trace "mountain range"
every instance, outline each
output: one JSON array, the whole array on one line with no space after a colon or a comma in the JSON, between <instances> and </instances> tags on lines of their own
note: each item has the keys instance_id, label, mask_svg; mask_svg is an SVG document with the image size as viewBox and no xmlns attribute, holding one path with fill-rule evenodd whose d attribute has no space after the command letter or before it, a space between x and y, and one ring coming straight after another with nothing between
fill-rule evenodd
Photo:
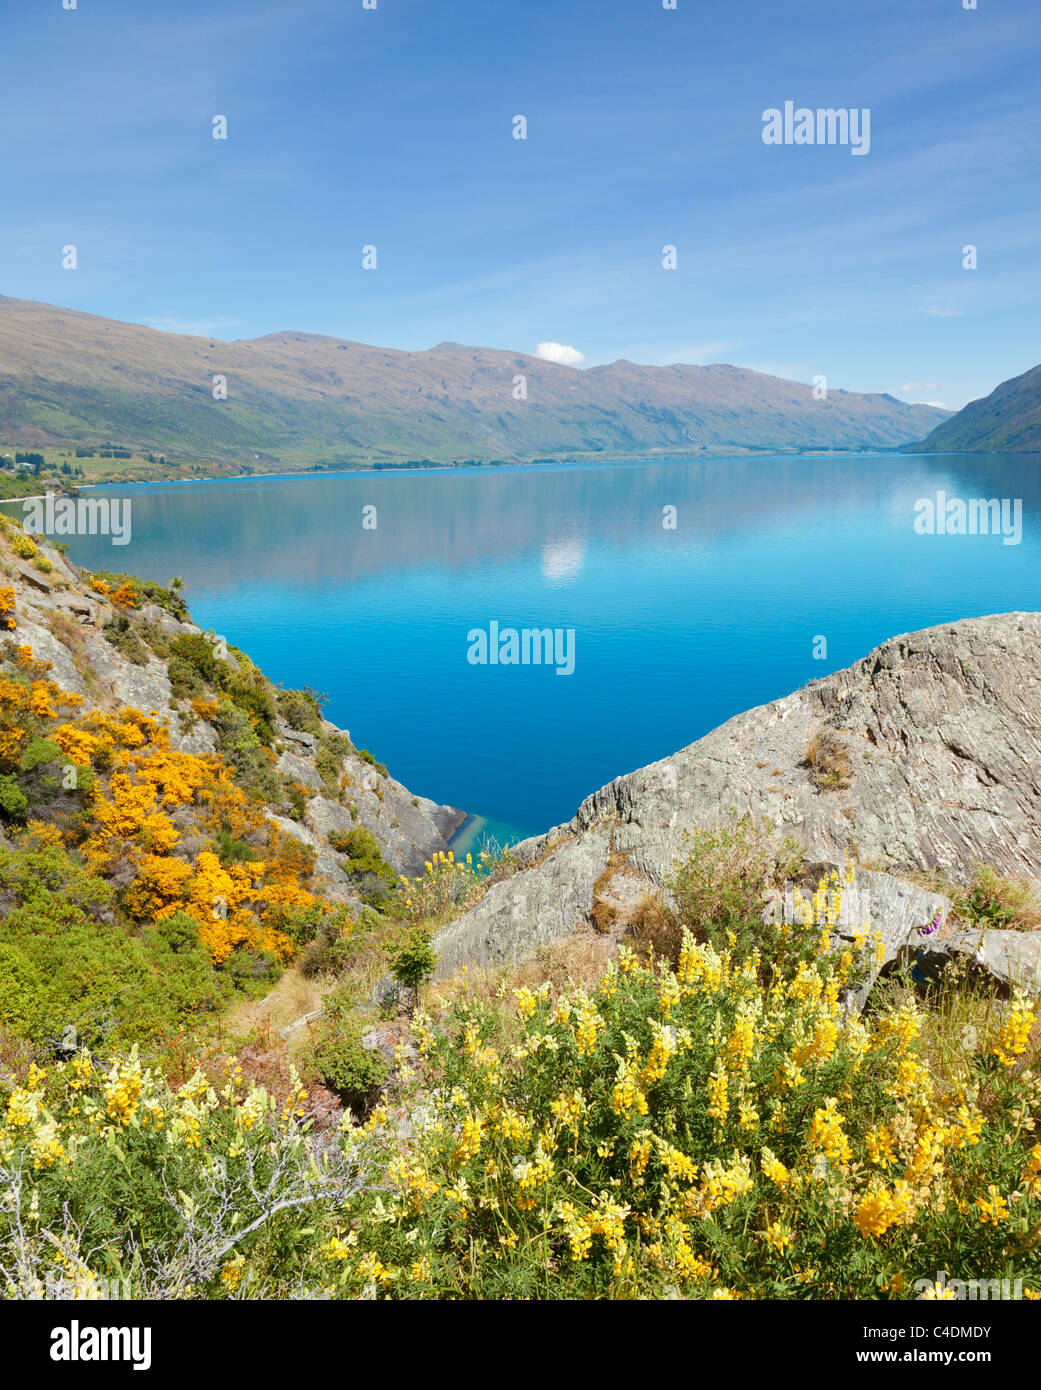
<instances>
[{"instance_id":1,"label":"mountain range","mask_svg":"<svg viewBox=\"0 0 1041 1390\"><path fill-rule=\"evenodd\" d=\"M898 448L922 437L948 418L940 408L829 387L825 399L816 399L811 386L724 364L647 366L625 361L584 369L556 364L528 354L446 343L411 353L305 333L281 332L237 342L169 333L31 301L0 297L0 440L20 447L119 446L261 471L275 467L350 466L428 461L528 462L539 459L688 457L751 450L836 450Z\"/></svg>"}]
</instances>

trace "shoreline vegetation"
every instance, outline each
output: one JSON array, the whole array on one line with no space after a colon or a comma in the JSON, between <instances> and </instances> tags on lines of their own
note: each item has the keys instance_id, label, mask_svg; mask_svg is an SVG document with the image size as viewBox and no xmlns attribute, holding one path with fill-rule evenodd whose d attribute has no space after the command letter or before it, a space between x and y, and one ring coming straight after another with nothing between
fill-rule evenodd
<instances>
[{"instance_id":1,"label":"shoreline vegetation","mask_svg":"<svg viewBox=\"0 0 1041 1390\"><path fill-rule=\"evenodd\" d=\"M127 460L74 459L70 450L41 448L46 463L40 473L14 472L0 465L0 502L29 500L46 494L22 492L23 481L37 485L41 479L53 484L53 491L83 490L102 486L138 486L228 482L280 478L410 473L449 470L480 471L678 463L764 458L846 458L884 456L901 453L897 447L847 448L699 448L688 451L643 451L639 453L581 454L504 459L439 460L435 459L371 460L285 468L281 465L244 471L232 463L223 468L211 461L187 459L180 465L168 461L162 465L148 463L144 454L128 461L145 476L134 476L127 471ZM72 476L60 474L60 467L71 462L89 465L90 473L80 466ZM0 460L13 453L11 446L0 445ZM216 472L185 471L218 467Z\"/></svg>"}]
</instances>

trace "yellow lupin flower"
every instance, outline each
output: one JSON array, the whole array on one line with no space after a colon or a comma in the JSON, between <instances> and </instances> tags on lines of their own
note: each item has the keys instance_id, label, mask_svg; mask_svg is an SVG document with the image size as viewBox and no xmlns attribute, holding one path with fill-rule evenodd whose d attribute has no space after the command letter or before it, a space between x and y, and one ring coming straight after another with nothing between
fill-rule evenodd
<instances>
[{"instance_id":1,"label":"yellow lupin flower","mask_svg":"<svg viewBox=\"0 0 1041 1390\"><path fill-rule=\"evenodd\" d=\"M843 1130L843 1117L837 1110L837 1100L833 1097L827 1099L824 1108L816 1108L807 1137L807 1142L811 1150L823 1152L827 1157L844 1167L851 1161L851 1148Z\"/></svg>"},{"instance_id":2,"label":"yellow lupin flower","mask_svg":"<svg viewBox=\"0 0 1041 1390\"><path fill-rule=\"evenodd\" d=\"M764 1146L761 1152L761 1165L764 1175L776 1186L782 1189L787 1188L790 1182L790 1174L785 1166L773 1153L769 1148Z\"/></svg>"},{"instance_id":3,"label":"yellow lupin flower","mask_svg":"<svg viewBox=\"0 0 1041 1390\"><path fill-rule=\"evenodd\" d=\"M1023 993L1017 990L1012 999L1007 1016L991 1050L1003 1066L1008 1067L1015 1065L1016 1059L1025 1052L1036 1016Z\"/></svg>"},{"instance_id":4,"label":"yellow lupin flower","mask_svg":"<svg viewBox=\"0 0 1041 1390\"><path fill-rule=\"evenodd\" d=\"M989 1200L982 1197L976 1199L980 1223L996 1225L1009 1217L1009 1209L1006 1201L995 1184L990 1184L988 1188Z\"/></svg>"},{"instance_id":5,"label":"yellow lupin flower","mask_svg":"<svg viewBox=\"0 0 1041 1390\"><path fill-rule=\"evenodd\" d=\"M774 1221L768 1224L763 1234L766 1241L778 1254L783 1254L794 1246L794 1233L791 1228L779 1221Z\"/></svg>"},{"instance_id":6,"label":"yellow lupin flower","mask_svg":"<svg viewBox=\"0 0 1041 1390\"><path fill-rule=\"evenodd\" d=\"M709 1103L706 1114L722 1123L726 1120L729 1109L728 1077L726 1069L721 1063L717 1063L717 1068L708 1078Z\"/></svg>"},{"instance_id":7,"label":"yellow lupin flower","mask_svg":"<svg viewBox=\"0 0 1041 1390\"><path fill-rule=\"evenodd\" d=\"M945 1284L937 1282L926 1288L920 1295L921 1301L956 1301L958 1296L955 1290Z\"/></svg>"},{"instance_id":8,"label":"yellow lupin flower","mask_svg":"<svg viewBox=\"0 0 1041 1390\"><path fill-rule=\"evenodd\" d=\"M244 1255L238 1254L222 1268L220 1276L221 1282L230 1293L236 1291L241 1283L245 1262Z\"/></svg>"}]
</instances>

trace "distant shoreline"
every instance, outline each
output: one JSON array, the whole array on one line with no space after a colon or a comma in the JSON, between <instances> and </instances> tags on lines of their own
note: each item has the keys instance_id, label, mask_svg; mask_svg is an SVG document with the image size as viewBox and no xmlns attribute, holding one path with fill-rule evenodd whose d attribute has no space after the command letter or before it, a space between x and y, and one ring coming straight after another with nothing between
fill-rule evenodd
<instances>
[{"instance_id":1,"label":"distant shoreline","mask_svg":"<svg viewBox=\"0 0 1041 1390\"><path fill-rule=\"evenodd\" d=\"M212 484L281 479L330 478L412 475L419 473L497 472L510 473L523 471L584 470L605 467L644 467L657 465L781 459L792 460L815 458L853 459L897 456L901 450L876 448L863 450L749 451L721 454L709 453L676 457L596 458L531 462L446 464L316 470L312 469L151 479L142 478L119 481L77 482L68 488L56 488L51 491L65 493L101 489L141 487L190 486L203 483ZM0 498L0 505L31 500L45 500L46 494Z\"/></svg>"}]
</instances>

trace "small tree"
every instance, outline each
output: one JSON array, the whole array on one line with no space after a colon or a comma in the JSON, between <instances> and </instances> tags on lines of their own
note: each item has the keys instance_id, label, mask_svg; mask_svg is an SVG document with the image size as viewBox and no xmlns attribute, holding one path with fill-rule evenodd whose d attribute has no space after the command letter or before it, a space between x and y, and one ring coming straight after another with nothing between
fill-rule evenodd
<instances>
[{"instance_id":1,"label":"small tree","mask_svg":"<svg viewBox=\"0 0 1041 1390\"><path fill-rule=\"evenodd\" d=\"M393 963L391 973L399 983L411 991L412 997L410 1017L418 1003L419 989L433 974L437 961L436 954L431 946L429 934L422 930L416 930L408 939Z\"/></svg>"}]
</instances>

